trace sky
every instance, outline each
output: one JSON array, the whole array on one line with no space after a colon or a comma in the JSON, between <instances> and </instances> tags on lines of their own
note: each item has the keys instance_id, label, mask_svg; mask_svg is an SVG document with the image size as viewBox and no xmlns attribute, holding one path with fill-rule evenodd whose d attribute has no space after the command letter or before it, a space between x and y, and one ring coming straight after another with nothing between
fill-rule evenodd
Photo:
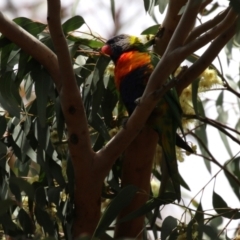
<instances>
[{"instance_id":1,"label":"sky","mask_svg":"<svg viewBox=\"0 0 240 240\"><path fill-rule=\"evenodd\" d=\"M199 201L202 195L203 209L212 209L211 197L213 189L224 198L226 202L231 203L230 207L235 208L239 208L239 202L232 191L227 191L230 187L222 171L211 183L204 187L212 177L219 169L216 165L212 164L212 175L208 172L201 157L193 156L188 156L183 163L179 163L179 169L183 177L191 188L191 192L184 191L185 199L185 203L188 204L189 198L195 196L200 190L204 188L204 195L198 194L195 199ZM114 22L109 9L110 5L110 1L96 0L78 0L76 5L70 4L74 1L65 1L62 2L63 7L67 7L65 13L68 19L72 15L81 15L85 20L92 31L105 38L109 38L116 32ZM155 24L149 15L145 12L142 1L136 0L126 1L116 0L116 12L121 14L120 23L124 25L119 32L138 35L145 29L150 26ZM5 9L6 15L10 18L21 16L27 16L36 20L46 22L46 1L31 1L39 4L38 10L33 10L29 0L15 0L13 1L18 11L17 16L13 14ZM207 127L207 131L209 138L209 146L214 156L221 164L230 159L229 155L225 149L219 134L216 130L211 127ZM225 93L225 98L224 110L229 112L229 116L226 122L233 127L238 119L239 111L236 100L230 93ZM229 66L227 64L224 50L220 54L221 62L224 70L224 74L228 74L239 80L239 60L239 51L233 51L233 60ZM217 113L215 106L215 100L220 92L212 91L200 96L203 98L213 99L206 106L206 112L207 116L216 119ZM239 153L239 146L230 141L232 151L234 156ZM0 10L6 6L7 0L2 0L0 3ZM173 211L172 205L166 207L166 215ZM228 229L236 227L237 223L233 221L228 227ZM156 9L157 19L160 23L163 16L159 16ZM175 212L179 212L179 217L181 217L181 211L177 207ZM227 0L222 0L220 4L226 4ZM219 65L218 61L213 62L218 67ZM26 4L27 7L21 8L22 4ZM200 55L204 49L198 52ZM80 30L85 31L86 27Z\"/></svg>"}]
</instances>

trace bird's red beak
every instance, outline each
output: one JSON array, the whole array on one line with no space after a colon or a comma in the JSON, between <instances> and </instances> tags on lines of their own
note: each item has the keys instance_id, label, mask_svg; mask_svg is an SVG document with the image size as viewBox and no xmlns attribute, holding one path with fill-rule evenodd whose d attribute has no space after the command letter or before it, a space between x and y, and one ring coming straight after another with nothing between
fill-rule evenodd
<instances>
[{"instance_id":1,"label":"bird's red beak","mask_svg":"<svg viewBox=\"0 0 240 240\"><path fill-rule=\"evenodd\" d=\"M101 49L101 53L105 54L110 56L112 53L111 47L108 45L104 45Z\"/></svg>"}]
</instances>

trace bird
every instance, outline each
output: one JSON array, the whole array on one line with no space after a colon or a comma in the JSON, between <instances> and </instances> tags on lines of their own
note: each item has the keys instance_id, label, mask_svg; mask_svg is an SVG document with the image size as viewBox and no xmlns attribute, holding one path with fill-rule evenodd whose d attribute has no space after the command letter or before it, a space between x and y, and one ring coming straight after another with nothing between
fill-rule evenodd
<instances>
[{"instance_id":1,"label":"bird","mask_svg":"<svg viewBox=\"0 0 240 240\"><path fill-rule=\"evenodd\" d=\"M115 85L120 94L121 99L130 117L137 105L136 100L140 99L144 92L150 76L160 57L148 50L149 43L143 44L139 37L125 34L120 34L109 39L101 49L101 53L109 56L115 65L114 73ZM148 119L146 124L154 129L159 134L159 144L162 148L164 158L166 162L168 173L172 181L173 187L177 196L179 202L181 197L180 188L180 176L178 170L175 145L186 150L192 154L193 150L176 132L179 127L181 128L181 116L182 112L175 89L171 89L161 98Z\"/></svg>"}]
</instances>

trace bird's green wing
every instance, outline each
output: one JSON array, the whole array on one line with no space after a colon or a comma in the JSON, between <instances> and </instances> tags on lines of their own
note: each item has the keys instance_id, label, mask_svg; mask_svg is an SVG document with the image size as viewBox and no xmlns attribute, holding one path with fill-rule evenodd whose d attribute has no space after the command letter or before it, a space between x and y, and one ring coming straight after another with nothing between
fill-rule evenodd
<instances>
[{"instance_id":1,"label":"bird's green wing","mask_svg":"<svg viewBox=\"0 0 240 240\"><path fill-rule=\"evenodd\" d=\"M165 157L161 160L166 162L167 168L168 174L172 181L173 186L179 201L181 197L180 190L180 186L178 169L176 155L176 151L175 147L176 143L176 131L178 127L170 109L170 107L164 97L158 103L156 107L153 111L148 120L147 123L150 126L156 131L158 132L159 136L159 144L161 145L164 156ZM163 175L167 173L163 171Z\"/></svg>"},{"instance_id":2,"label":"bird's green wing","mask_svg":"<svg viewBox=\"0 0 240 240\"><path fill-rule=\"evenodd\" d=\"M177 123L178 126L182 132L183 134L182 121L182 111L177 93L175 88L173 88L169 90L163 97L168 104L169 106L169 112L170 110L173 117ZM160 57L156 54L155 53L151 53L151 62L154 68L155 68L160 59ZM169 81L171 81L171 79L169 76Z\"/></svg>"},{"instance_id":3,"label":"bird's green wing","mask_svg":"<svg viewBox=\"0 0 240 240\"><path fill-rule=\"evenodd\" d=\"M174 88L168 91L159 101L156 107L150 117L148 122L159 134L159 143L162 148L164 156L162 160L166 163L168 174L172 181L172 184L177 195L179 202L181 197L179 175L176 156L176 147L175 149L176 141L176 132L178 128L182 129L181 121L182 113L181 107L178 98L177 94ZM156 66L159 60L158 56L154 54L151 54L151 58L153 66ZM167 174L163 172L162 175Z\"/></svg>"},{"instance_id":4,"label":"bird's green wing","mask_svg":"<svg viewBox=\"0 0 240 240\"><path fill-rule=\"evenodd\" d=\"M171 89L164 95L165 102L166 101L168 103L169 107L169 114L171 114L173 118L177 125L177 129L178 127L180 129L182 133L184 133L182 125L182 111L179 100L177 93L175 88Z\"/></svg>"}]
</instances>

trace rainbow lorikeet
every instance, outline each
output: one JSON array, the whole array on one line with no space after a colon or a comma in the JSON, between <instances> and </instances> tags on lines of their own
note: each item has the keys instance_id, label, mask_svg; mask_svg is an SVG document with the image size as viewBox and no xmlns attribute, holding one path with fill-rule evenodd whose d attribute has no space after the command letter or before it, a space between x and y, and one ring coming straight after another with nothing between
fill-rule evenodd
<instances>
[{"instance_id":1,"label":"rainbow lorikeet","mask_svg":"<svg viewBox=\"0 0 240 240\"><path fill-rule=\"evenodd\" d=\"M115 65L115 69L114 71L116 88L119 90L122 101L130 116L137 105L136 100L142 96L149 78L154 68L159 60L159 57L147 50L147 45L141 42L138 37L122 34L109 39L101 49L101 52L110 56ZM147 122L159 135L159 143L162 147L163 153L166 163L169 176L171 177L174 189L177 195L177 199L180 200L181 196L180 191L180 181L179 183L180 176L178 172L175 144L176 145L192 153L192 149L187 144L176 132L179 127L181 128L181 108L175 90L171 88L160 100L150 116Z\"/></svg>"}]
</instances>

